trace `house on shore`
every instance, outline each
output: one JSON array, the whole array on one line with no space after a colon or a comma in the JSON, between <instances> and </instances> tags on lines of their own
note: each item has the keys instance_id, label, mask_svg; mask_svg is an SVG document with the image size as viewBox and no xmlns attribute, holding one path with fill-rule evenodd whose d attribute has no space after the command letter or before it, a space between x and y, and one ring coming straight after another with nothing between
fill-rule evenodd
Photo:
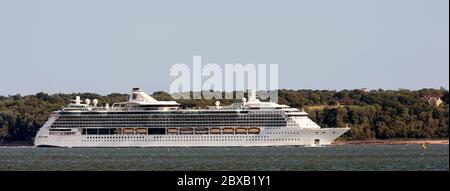
<instances>
[{"instance_id":1,"label":"house on shore","mask_svg":"<svg viewBox=\"0 0 450 191\"><path fill-rule=\"evenodd\" d=\"M424 96L422 99L428 102L428 104L433 105L437 107L438 107L443 103L442 99L438 96Z\"/></svg>"}]
</instances>

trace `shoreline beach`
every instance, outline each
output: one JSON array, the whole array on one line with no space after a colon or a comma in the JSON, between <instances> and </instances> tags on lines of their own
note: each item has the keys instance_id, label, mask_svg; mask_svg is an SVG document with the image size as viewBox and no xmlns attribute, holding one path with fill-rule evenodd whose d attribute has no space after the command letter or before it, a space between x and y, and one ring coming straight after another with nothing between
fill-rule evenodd
<instances>
[{"instance_id":1,"label":"shoreline beach","mask_svg":"<svg viewBox=\"0 0 450 191\"><path fill-rule=\"evenodd\" d=\"M441 144L439 145L449 144L449 139L415 139L413 140L407 139L403 140L372 140L350 141L346 141L338 140L333 143L333 145L398 145L417 144L425 144L432 145Z\"/></svg>"}]
</instances>

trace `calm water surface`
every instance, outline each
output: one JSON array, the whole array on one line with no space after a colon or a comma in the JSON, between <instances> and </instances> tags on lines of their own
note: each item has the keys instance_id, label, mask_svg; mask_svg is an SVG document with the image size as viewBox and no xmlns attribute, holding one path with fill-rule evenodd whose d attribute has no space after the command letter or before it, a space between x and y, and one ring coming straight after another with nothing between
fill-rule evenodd
<instances>
[{"instance_id":1,"label":"calm water surface","mask_svg":"<svg viewBox=\"0 0 450 191\"><path fill-rule=\"evenodd\" d=\"M428 170L449 171L449 145L430 145L427 150L423 150L420 145L357 145L355 146L337 146L316 148L306 147L240 147L218 148L71 148L45 148L23 147L0 147L0 170L80 170L125 170L129 171L168 170L237 170L241 171L254 170L297 170L330 171L353 170L380 170L384 171L403 170L415 171Z\"/></svg>"}]
</instances>

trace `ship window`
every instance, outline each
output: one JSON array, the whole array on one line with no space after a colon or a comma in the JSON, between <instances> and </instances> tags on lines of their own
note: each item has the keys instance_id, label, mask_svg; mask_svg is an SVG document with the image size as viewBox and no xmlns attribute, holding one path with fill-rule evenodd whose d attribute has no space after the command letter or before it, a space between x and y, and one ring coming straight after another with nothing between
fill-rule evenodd
<instances>
[{"instance_id":1,"label":"ship window","mask_svg":"<svg viewBox=\"0 0 450 191\"><path fill-rule=\"evenodd\" d=\"M99 129L98 132L99 135L109 135L110 132L109 129ZM103 136L102 138L104 138Z\"/></svg>"},{"instance_id":2,"label":"ship window","mask_svg":"<svg viewBox=\"0 0 450 191\"><path fill-rule=\"evenodd\" d=\"M87 134L90 135L94 135L98 134L98 129L87 129Z\"/></svg>"},{"instance_id":3,"label":"ship window","mask_svg":"<svg viewBox=\"0 0 450 191\"><path fill-rule=\"evenodd\" d=\"M148 130L148 134L159 135L164 135L165 133L165 128L149 128ZM161 137L157 137L155 138L159 138Z\"/></svg>"}]
</instances>

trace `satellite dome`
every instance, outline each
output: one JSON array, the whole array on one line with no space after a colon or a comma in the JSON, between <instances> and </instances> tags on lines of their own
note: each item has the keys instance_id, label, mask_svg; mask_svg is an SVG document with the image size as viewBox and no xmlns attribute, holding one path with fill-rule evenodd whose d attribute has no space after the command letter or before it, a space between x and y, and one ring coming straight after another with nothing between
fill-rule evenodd
<instances>
[{"instance_id":1,"label":"satellite dome","mask_svg":"<svg viewBox=\"0 0 450 191\"><path fill-rule=\"evenodd\" d=\"M93 105L96 107L98 103L98 100L96 99L93 100Z\"/></svg>"}]
</instances>

